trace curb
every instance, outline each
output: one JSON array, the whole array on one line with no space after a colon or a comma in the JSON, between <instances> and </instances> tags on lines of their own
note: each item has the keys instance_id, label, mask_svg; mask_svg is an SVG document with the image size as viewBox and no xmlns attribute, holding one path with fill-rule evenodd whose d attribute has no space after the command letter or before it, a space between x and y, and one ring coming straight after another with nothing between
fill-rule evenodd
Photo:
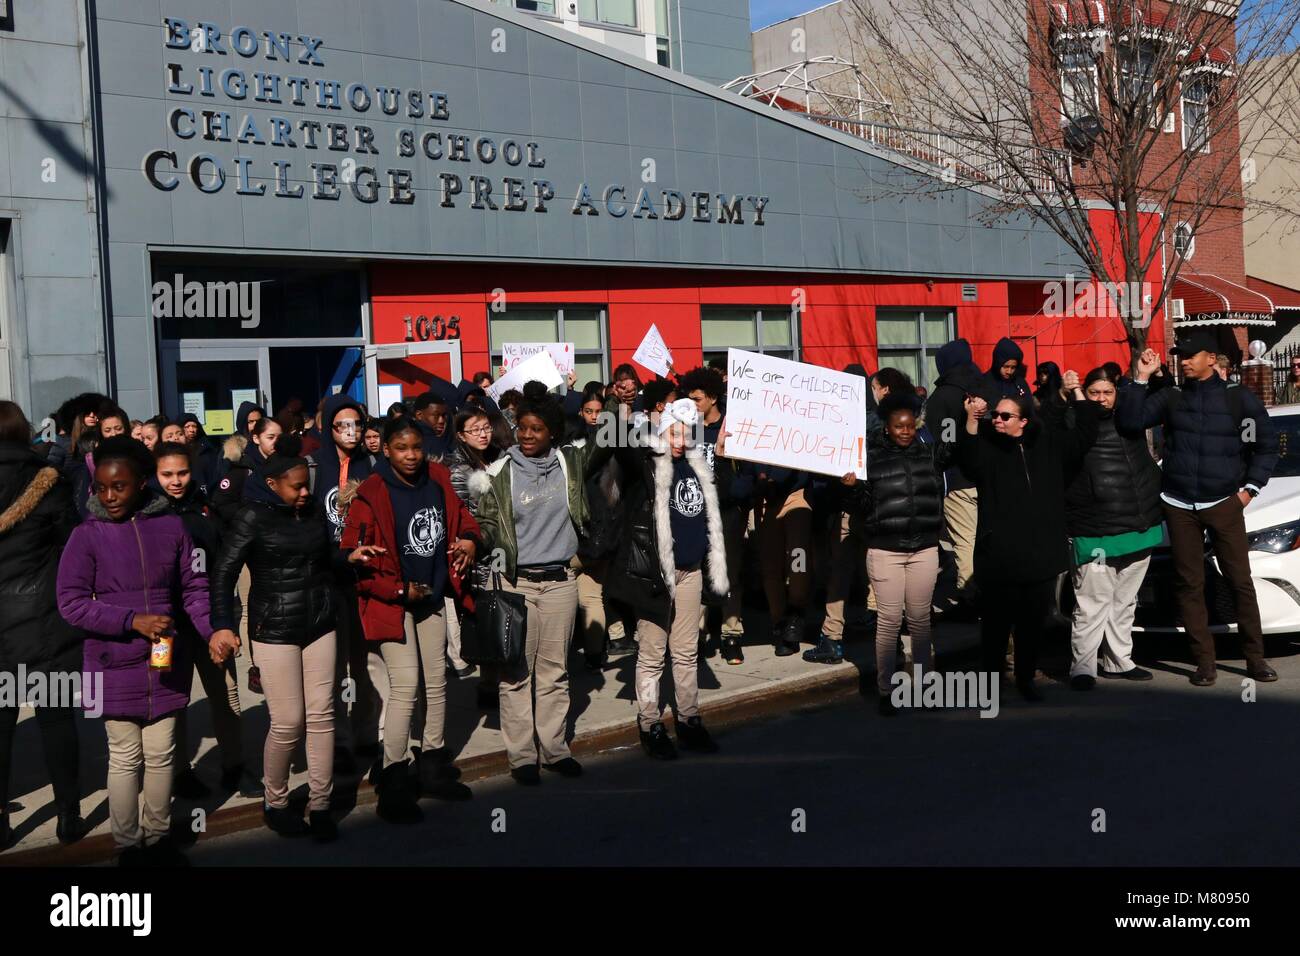
<instances>
[{"instance_id":1,"label":"curb","mask_svg":"<svg viewBox=\"0 0 1300 956\"><path fill-rule=\"evenodd\" d=\"M822 666L820 670L798 677L774 681L768 686L741 690L706 703L711 727L730 727L763 717L811 706L819 706L858 695L863 681L874 673L874 654L869 652L862 666L846 659L843 666ZM68 847L55 844L0 855L0 867L83 866L110 862L115 850L111 834L92 835ZM574 755L594 755L619 748L640 745L635 715L629 719L596 727L575 736L570 745ZM263 826L261 802L222 809L207 815L206 829L196 842ZM462 772L462 781L475 781L508 773L509 767L504 749L473 756L454 763ZM378 797L363 775L357 786L354 808L375 804ZM978 639L944 642L944 654L961 653L978 644Z\"/></svg>"}]
</instances>

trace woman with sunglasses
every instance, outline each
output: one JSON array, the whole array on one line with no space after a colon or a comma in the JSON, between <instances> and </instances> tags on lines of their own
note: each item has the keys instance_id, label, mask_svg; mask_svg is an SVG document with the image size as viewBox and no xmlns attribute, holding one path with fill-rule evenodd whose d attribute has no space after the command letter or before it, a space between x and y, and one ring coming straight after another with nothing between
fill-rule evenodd
<instances>
[{"instance_id":1,"label":"woman with sunglasses","mask_svg":"<svg viewBox=\"0 0 1300 956\"><path fill-rule=\"evenodd\" d=\"M971 395L965 399L966 425L957 440L957 463L978 490L978 515L974 561L982 601L981 636L984 669L999 674L1010 632L1014 629L1015 685L1027 702L1042 699L1034 684L1039 640L1054 598L1056 577L1069 569L1065 508L1065 483L1096 439L1098 405L1085 399L1075 371L1064 375L1064 386L1073 397L1074 429L1054 428L1034 416L1032 399L1027 395L1000 398L987 421L980 421L988 403Z\"/></svg>"}]
</instances>

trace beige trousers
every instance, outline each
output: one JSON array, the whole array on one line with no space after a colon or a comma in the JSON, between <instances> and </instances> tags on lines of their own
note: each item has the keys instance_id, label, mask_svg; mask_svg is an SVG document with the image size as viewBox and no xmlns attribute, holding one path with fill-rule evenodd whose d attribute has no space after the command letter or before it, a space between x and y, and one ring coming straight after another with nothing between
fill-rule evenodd
<instances>
[{"instance_id":1,"label":"beige trousers","mask_svg":"<svg viewBox=\"0 0 1300 956\"><path fill-rule=\"evenodd\" d=\"M446 711L447 668L446 663L447 619L441 607L436 613L426 613L418 618L409 610L403 613L404 640L382 641L379 649L388 674L388 689L384 720L384 766L406 761L412 722L422 679L424 686L425 712L420 746L425 751L443 748Z\"/></svg>"},{"instance_id":2,"label":"beige trousers","mask_svg":"<svg viewBox=\"0 0 1300 956\"><path fill-rule=\"evenodd\" d=\"M698 715L698 627L702 595L702 570L676 571L676 590L669 630L665 630L652 622L642 619L637 624L638 647L635 674L635 682L640 726L645 729L662 718L660 691L666 652L671 657L675 702L675 719L682 720Z\"/></svg>"},{"instance_id":3,"label":"beige trousers","mask_svg":"<svg viewBox=\"0 0 1300 956\"><path fill-rule=\"evenodd\" d=\"M974 576L973 555L976 537L978 497L976 488L952 491L944 498L944 518L947 531L954 548L957 570L956 587L960 591Z\"/></svg>"},{"instance_id":4,"label":"beige trousers","mask_svg":"<svg viewBox=\"0 0 1300 956\"><path fill-rule=\"evenodd\" d=\"M537 764L539 753L544 763L551 764L570 756L566 735L570 699L567 660L577 605L577 587L573 571L569 570L565 581L530 582L521 577L514 585L503 579L503 588L525 596L527 611L525 651L521 662L501 668L499 687L499 712L501 729L511 769Z\"/></svg>"},{"instance_id":5,"label":"beige trousers","mask_svg":"<svg viewBox=\"0 0 1300 956\"><path fill-rule=\"evenodd\" d=\"M155 843L167 834L170 828L176 733L176 715L172 714L149 723L133 720L105 719L108 747L107 784L111 830L115 845L119 848ZM141 818L140 799L143 793L144 812Z\"/></svg>"},{"instance_id":6,"label":"beige trousers","mask_svg":"<svg viewBox=\"0 0 1300 956\"><path fill-rule=\"evenodd\" d=\"M266 805L280 809L288 805L290 760L305 731L310 810L325 810L329 808L333 782L334 718L334 675L338 644L335 632L328 632L304 647L254 642L270 718L270 726L264 747L264 784Z\"/></svg>"},{"instance_id":7,"label":"beige trousers","mask_svg":"<svg viewBox=\"0 0 1300 956\"><path fill-rule=\"evenodd\" d=\"M867 549L867 566L872 588L877 595L878 611L876 638L877 685L882 694L892 690L891 680L896 669L896 649L902 621L905 613L911 639L913 662L928 671L932 666L931 603L939 568L938 547L931 547L917 552L897 552L875 549Z\"/></svg>"}]
</instances>

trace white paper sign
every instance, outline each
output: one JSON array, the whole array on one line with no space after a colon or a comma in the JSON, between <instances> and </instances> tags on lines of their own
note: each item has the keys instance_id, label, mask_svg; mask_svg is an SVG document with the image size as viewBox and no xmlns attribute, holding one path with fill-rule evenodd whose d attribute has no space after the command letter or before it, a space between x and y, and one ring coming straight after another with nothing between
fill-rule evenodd
<instances>
[{"instance_id":1,"label":"white paper sign","mask_svg":"<svg viewBox=\"0 0 1300 956\"><path fill-rule=\"evenodd\" d=\"M656 325L652 324L633 356L633 360L647 369L662 377L666 377L669 372L668 366L673 362L671 353L658 330Z\"/></svg>"},{"instance_id":2,"label":"white paper sign","mask_svg":"<svg viewBox=\"0 0 1300 956\"><path fill-rule=\"evenodd\" d=\"M376 416L386 414L388 408L403 401L403 392L401 383L394 384L378 384L378 409L372 411Z\"/></svg>"},{"instance_id":3,"label":"white paper sign","mask_svg":"<svg viewBox=\"0 0 1300 956\"><path fill-rule=\"evenodd\" d=\"M547 352L562 375L566 375L574 370L574 343L505 343L502 347L502 364L508 372L538 352Z\"/></svg>"},{"instance_id":4,"label":"white paper sign","mask_svg":"<svg viewBox=\"0 0 1300 956\"><path fill-rule=\"evenodd\" d=\"M242 403L246 401L255 405L259 404L257 396L257 389L231 389L232 407L237 410Z\"/></svg>"},{"instance_id":5,"label":"white paper sign","mask_svg":"<svg viewBox=\"0 0 1300 956\"><path fill-rule=\"evenodd\" d=\"M849 472L866 479L866 440L865 399L868 383L864 377L733 348L728 350L728 387L725 448L726 457L840 477Z\"/></svg>"},{"instance_id":6,"label":"white paper sign","mask_svg":"<svg viewBox=\"0 0 1300 956\"><path fill-rule=\"evenodd\" d=\"M201 391L197 392L186 392L182 394L183 402L183 412L196 415L201 425L206 425L205 419L206 415L205 406L205 394Z\"/></svg>"},{"instance_id":7,"label":"white paper sign","mask_svg":"<svg viewBox=\"0 0 1300 956\"><path fill-rule=\"evenodd\" d=\"M558 387L565 381L548 352L540 351L529 357L485 389L487 395L496 402L504 392L514 389L522 391L524 385L531 381L540 381L549 389Z\"/></svg>"}]
</instances>

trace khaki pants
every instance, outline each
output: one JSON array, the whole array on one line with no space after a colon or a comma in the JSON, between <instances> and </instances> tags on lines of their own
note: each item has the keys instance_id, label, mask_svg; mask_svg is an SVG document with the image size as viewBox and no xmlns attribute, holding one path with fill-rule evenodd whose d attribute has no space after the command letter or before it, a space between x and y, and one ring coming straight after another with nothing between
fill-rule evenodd
<instances>
[{"instance_id":1,"label":"khaki pants","mask_svg":"<svg viewBox=\"0 0 1300 956\"><path fill-rule=\"evenodd\" d=\"M503 579L503 587L525 597L527 609L527 629L523 660L515 665L502 667L499 685L500 725L511 769L538 763L539 752L544 763L551 764L570 756L566 735L570 700L567 659L577 607L577 587L572 570L568 570L564 581L531 582L520 577L514 586Z\"/></svg>"},{"instance_id":2,"label":"khaki pants","mask_svg":"<svg viewBox=\"0 0 1300 956\"><path fill-rule=\"evenodd\" d=\"M845 620L846 603L857 577L858 568L863 565L863 549L859 541L850 534L850 515L842 513L837 526L830 529L829 572L827 579L827 600L822 631L828 638L838 641L843 639Z\"/></svg>"},{"instance_id":3,"label":"khaki pants","mask_svg":"<svg viewBox=\"0 0 1300 956\"><path fill-rule=\"evenodd\" d=\"M105 728L108 744L108 762L107 783L111 829L115 845L119 848L155 843L167 834L170 828L176 734L176 715L172 714L149 723L135 720L105 719ZM143 792L144 816L140 812L140 797Z\"/></svg>"},{"instance_id":4,"label":"khaki pants","mask_svg":"<svg viewBox=\"0 0 1300 956\"><path fill-rule=\"evenodd\" d=\"M723 531L729 581L729 591L723 610L721 633L724 637L742 638L744 634L742 611L745 585L744 578L744 544L748 521L748 510L730 508L723 511Z\"/></svg>"},{"instance_id":5,"label":"khaki pants","mask_svg":"<svg viewBox=\"0 0 1300 956\"><path fill-rule=\"evenodd\" d=\"M639 724L643 730L661 719L660 689L666 651L671 657L675 702L674 712L677 720L685 720L698 714L698 627L702 595L702 570L676 571L676 591L668 631L643 618L636 623L638 647L635 676Z\"/></svg>"},{"instance_id":6,"label":"khaki pants","mask_svg":"<svg viewBox=\"0 0 1300 956\"><path fill-rule=\"evenodd\" d=\"M1070 676L1096 676L1100 655L1102 671L1119 674L1135 667L1131 657L1134 645L1132 632L1139 590L1150 563L1149 555L1138 560L1116 565L1106 562L1088 562L1077 567L1072 575L1076 604L1072 620Z\"/></svg>"},{"instance_id":7,"label":"khaki pants","mask_svg":"<svg viewBox=\"0 0 1300 956\"><path fill-rule=\"evenodd\" d=\"M946 528L954 549L956 562L956 587L959 591L971 581L974 575L973 555L976 537L978 500L976 488L952 491L944 498L944 519Z\"/></svg>"},{"instance_id":8,"label":"khaki pants","mask_svg":"<svg viewBox=\"0 0 1300 956\"><path fill-rule=\"evenodd\" d=\"M606 644L606 616L603 584L608 562L604 559L583 564L577 573L577 626L579 639L583 652L594 657L604 652Z\"/></svg>"},{"instance_id":9,"label":"khaki pants","mask_svg":"<svg viewBox=\"0 0 1300 956\"><path fill-rule=\"evenodd\" d=\"M310 810L329 809L333 779L334 716L334 685L337 638L333 631L317 638L305 647L255 642L270 719L270 726L264 747L264 784L266 805L280 809L288 805L290 760L305 731Z\"/></svg>"},{"instance_id":10,"label":"khaki pants","mask_svg":"<svg viewBox=\"0 0 1300 956\"><path fill-rule=\"evenodd\" d=\"M447 669L445 660L448 628L443 608L434 613L424 611L419 618L409 610L403 613L404 640L380 642L380 654L386 667L389 682L384 723L384 766L405 762L421 679L424 684L425 713L420 738L423 751L442 749L444 745L446 706Z\"/></svg>"},{"instance_id":11,"label":"khaki pants","mask_svg":"<svg viewBox=\"0 0 1300 956\"><path fill-rule=\"evenodd\" d=\"M911 639L914 663L928 671L932 665L931 603L939 569L938 546L915 552L896 552L877 549L867 549L867 564L873 592L877 594L878 610L876 637L877 686L882 693L889 693L896 666L896 649L902 621L905 614Z\"/></svg>"},{"instance_id":12,"label":"khaki pants","mask_svg":"<svg viewBox=\"0 0 1300 956\"><path fill-rule=\"evenodd\" d=\"M763 582L773 626L777 626L789 610L800 612L806 607L810 591L811 531L812 512L805 498L804 491L800 489L787 496L783 502L768 504L758 531Z\"/></svg>"}]
</instances>

